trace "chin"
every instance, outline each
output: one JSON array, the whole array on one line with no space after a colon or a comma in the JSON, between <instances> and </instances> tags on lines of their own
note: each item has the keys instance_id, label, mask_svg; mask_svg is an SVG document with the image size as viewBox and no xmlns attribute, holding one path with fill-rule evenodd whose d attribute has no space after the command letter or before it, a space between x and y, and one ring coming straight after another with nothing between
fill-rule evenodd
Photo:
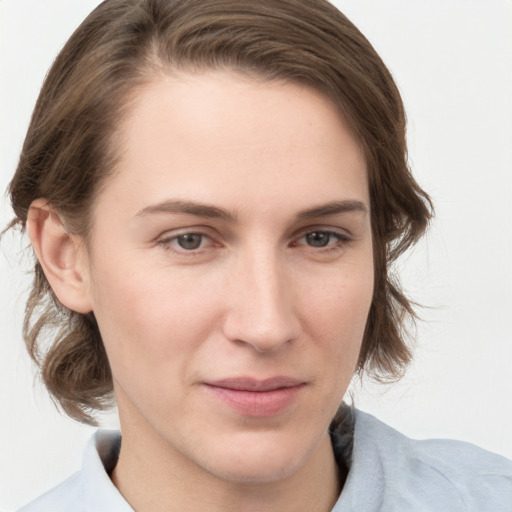
<instances>
[{"instance_id":1,"label":"chin","mask_svg":"<svg viewBox=\"0 0 512 512\"><path fill-rule=\"evenodd\" d=\"M281 436L267 435L251 435L242 440L232 439L228 446L218 446L220 455L212 454L211 460L216 462L211 464L203 459L204 463L203 468L221 479L235 483L270 483L285 480L297 472L311 456L318 444L306 439L294 439L292 435L283 440Z\"/></svg>"},{"instance_id":2,"label":"chin","mask_svg":"<svg viewBox=\"0 0 512 512\"><path fill-rule=\"evenodd\" d=\"M260 456L257 461L248 456L237 459L231 465L229 460L224 460L222 466L218 465L205 468L208 472L225 481L240 484L267 484L282 481L287 479L297 472L303 464L302 460L292 457L282 460L283 459L269 461L267 456L264 461Z\"/></svg>"}]
</instances>

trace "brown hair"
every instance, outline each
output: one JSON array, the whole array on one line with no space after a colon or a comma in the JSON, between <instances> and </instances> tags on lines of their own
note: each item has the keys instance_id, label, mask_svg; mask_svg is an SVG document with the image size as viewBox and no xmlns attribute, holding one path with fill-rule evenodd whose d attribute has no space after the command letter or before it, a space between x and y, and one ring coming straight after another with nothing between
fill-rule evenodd
<instances>
[{"instance_id":1,"label":"brown hair","mask_svg":"<svg viewBox=\"0 0 512 512\"><path fill-rule=\"evenodd\" d=\"M115 131L129 105L129 97L142 85L167 69L199 70L224 68L270 80L277 79L306 84L324 93L338 105L364 151L368 168L374 245L375 288L358 365L378 378L399 378L411 357L404 335L405 320L414 318L413 307L389 272L390 265L423 234L433 209L429 198L412 177L408 168L405 135L406 120L401 98L390 73L368 41L345 16L324 0L106 0L87 17L58 55L42 87L25 140L16 174L9 188L17 224L25 225L30 204L42 197L61 214L72 233L88 236L91 204L116 162ZM66 309L55 297L40 266L36 261L34 283L26 308L24 335L29 352L41 369L42 377L51 394L72 418L93 423L92 411L106 407L112 397L112 376L94 314L83 315ZM39 349L44 338L52 340L48 349Z\"/></svg>"}]
</instances>

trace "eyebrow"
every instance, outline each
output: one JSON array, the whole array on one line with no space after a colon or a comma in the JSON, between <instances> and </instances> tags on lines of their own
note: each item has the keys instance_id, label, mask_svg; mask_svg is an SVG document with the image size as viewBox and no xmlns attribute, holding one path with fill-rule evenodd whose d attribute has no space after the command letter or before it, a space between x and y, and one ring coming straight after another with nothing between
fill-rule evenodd
<instances>
[{"instance_id":1,"label":"eyebrow","mask_svg":"<svg viewBox=\"0 0 512 512\"><path fill-rule=\"evenodd\" d=\"M362 201L354 200L342 200L340 201L334 201L312 208L300 211L297 215L297 220L306 220L314 218L346 213L359 212L366 214L368 210L367 206Z\"/></svg>"},{"instance_id":2,"label":"eyebrow","mask_svg":"<svg viewBox=\"0 0 512 512\"><path fill-rule=\"evenodd\" d=\"M160 203L146 207L139 211L135 216L145 216L153 214L179 213L208 218L216 218L229 221L236 221L236 215L224 209L215 206L191 201L173 200L167 200Z\"/></svg>"},{"instance_id":3,"label":"eyebrow","mask_svg":"<svg viewBox=\"0 0 512 512\"><path fill-rule=\"evenodd\" d=\"M135 217L141 217L153 214L186 214L200 217L221 219L232 222L236 221L236 214L219 207L207 204L190 201L174 200L167 200L144 208L137 213ZM308 209L302 210L296 215L296 219L300 221L315 218L345 213L356 212L367 213L368 209L364 202L356 200L342 200L338 201L334 201Z\"/></svg>"}]
</instances>

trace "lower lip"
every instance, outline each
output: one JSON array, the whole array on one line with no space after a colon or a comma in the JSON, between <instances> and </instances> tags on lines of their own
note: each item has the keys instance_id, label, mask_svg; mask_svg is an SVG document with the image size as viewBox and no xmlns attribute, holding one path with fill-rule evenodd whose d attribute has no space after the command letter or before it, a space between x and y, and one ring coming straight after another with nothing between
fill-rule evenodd
<instances>
[{"instance_id":1,"label":"lower lip","mask_svg":"<svg viewBox=\"0 0 512 512\"><path fill-rule=\"evenodd\" d=\"M263 417L275 415L287 408L295 402L303 386L303 385L282 388L266 391L249 391L206 385L207 389L216 397L242 415L250 417Z\"/></svg>"}]
</instances>

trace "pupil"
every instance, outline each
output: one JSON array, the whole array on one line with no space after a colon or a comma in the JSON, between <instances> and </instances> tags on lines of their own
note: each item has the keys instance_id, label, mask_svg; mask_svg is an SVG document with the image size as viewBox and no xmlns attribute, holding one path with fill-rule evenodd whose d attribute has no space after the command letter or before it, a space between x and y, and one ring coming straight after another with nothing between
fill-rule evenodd
<instances>
[{"instance_id":1,"label":"pupil","mask_svg":"<svg viewBox=\"0 0 512 512\"><path fill-rule=\"evenodd\" d=\"M308 244L315 247L324 247L328 244L330 236L329 234L320 232L314 232L310 233L306 236Z\"/></svg>"},{"instance_id":2,"label":"pupil","mask_svg":"<svg viewBox=\"0 0 512 512\"><path fill-rule=\"evenodd\" d=\"M199 248L201 244L202 240L202 235L196 234L187 234L185 235L179 236L177 240L180 247L184 249L193 250Z\"/></svg>"}]
</instances>

